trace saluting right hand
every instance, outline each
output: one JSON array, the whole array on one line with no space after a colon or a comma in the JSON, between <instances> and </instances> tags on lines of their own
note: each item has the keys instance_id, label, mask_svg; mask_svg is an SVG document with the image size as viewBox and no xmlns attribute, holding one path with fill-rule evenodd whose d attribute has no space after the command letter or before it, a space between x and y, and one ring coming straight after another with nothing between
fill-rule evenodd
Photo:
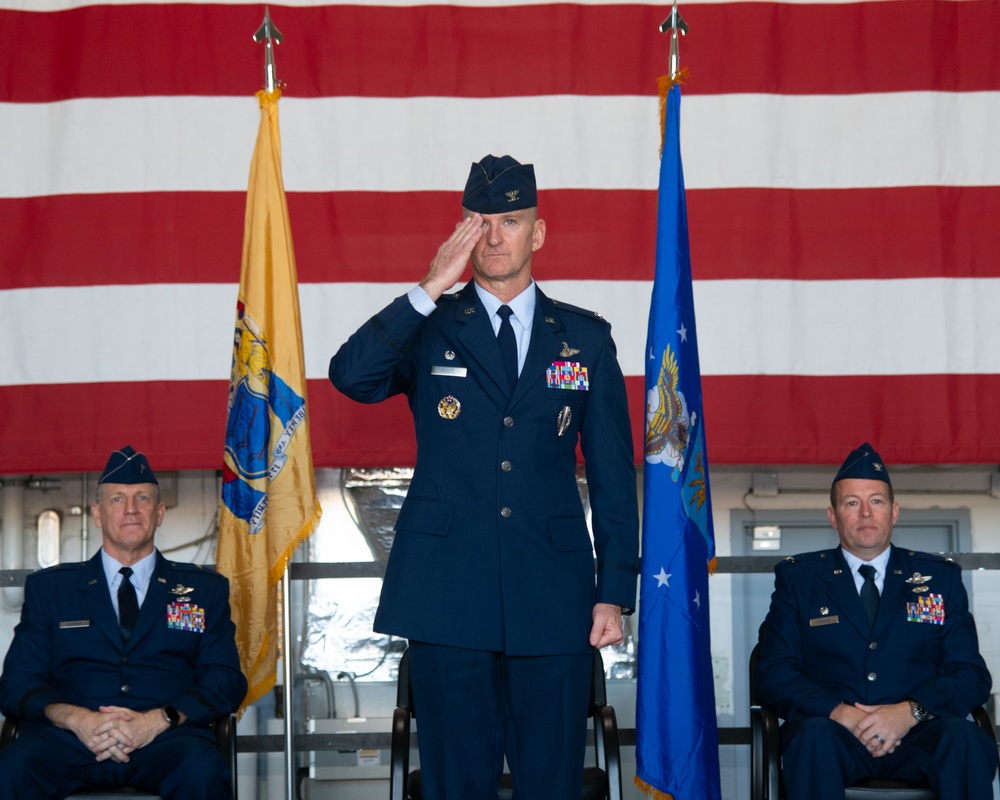
<instances>
[{"instance_id":1,"label":"saluting right hand","mask_svg":"<svg viewBox=\"0 0 1000 800\"><path fill-rule=\"evenodd\" d=\"M464 272L476 243L482 238L483 232L481 214L473 213L457 224L454 232L440 247L430 266L428 273L419 284L435 302L442 294L459 280Z\"/></svg>"}]
</instances>

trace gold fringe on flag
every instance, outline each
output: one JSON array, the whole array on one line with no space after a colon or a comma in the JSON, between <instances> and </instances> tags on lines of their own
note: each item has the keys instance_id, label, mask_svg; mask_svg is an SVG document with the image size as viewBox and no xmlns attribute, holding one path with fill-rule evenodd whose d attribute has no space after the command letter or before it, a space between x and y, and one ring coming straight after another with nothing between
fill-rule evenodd
<instances>
[{"instance_id":1,"label":"gold fringe on flag","mask_svg":"<svg viewBox=\"0 0 1000 800\"><path fill-rule=\"evenodd\" d=\"M662 149L665 135L666 113L666 99L669 92L675 85L684 83L690 75L686 67L680 69L676 76L672 77L666 75L661 76L657 79L659 100L659 110L661 137L660 152L660 156L662 159Z\"/></svg>"},{"instance_id":2,"label":"gold fringe on flag","mask_svg":"<svg viewBox=\"0 0 1000 800\"><path fill-rule=\"evenodd\" d=\"M662 792L648 784L637 776L634 779L634 783L642 793L653 800L674 800L673 795Z\"/></svg>"}]
</instances>

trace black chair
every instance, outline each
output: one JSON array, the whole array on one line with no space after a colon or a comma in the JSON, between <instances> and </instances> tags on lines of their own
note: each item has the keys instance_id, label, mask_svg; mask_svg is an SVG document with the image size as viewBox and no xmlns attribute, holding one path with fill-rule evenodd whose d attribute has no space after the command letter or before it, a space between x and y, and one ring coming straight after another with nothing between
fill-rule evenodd
<instances>
[{"instance_id":1,"label":"black chair","mask_svg":"<svg viewBox=\"0 0 1000 800\"><path fill-rule=\"evenodd\" d=\"M596 766L584 768L582 799L587 800L622 800L622 783L619 740L615 711L607 702L603 661L599 651L595 650L593 657L593 675L588 716L593 719ZM409 651L405 650L400 661L397 685L397 706L394 711L391 738L390 800L423 800L420 770L409 771L410 743L410 722L416 715L409 677ZM497 791L500 800L512 798L513 786L511 775L504 773Z\"/></svg>"},{"instance_id":2,"label":"black chair","mask_svg":"<svg viewBox=\"0 0 1000 800\"><path fill-rule=\"evenodd\" d=\"M217 747L230 765L231 779L231 800L238 800L236 764L237 742L236 734L237 718L235 714L220 716L214 723ZM156 800L159 795L151 794L131 786L96 786L71 794L69 798L85 798L89 800L117 799L123 797L135 800ZM0 749L14 741L17 735L20 720L15 717L6 717L0 730Z\"/></svg>"},{"instance_id":3,"label":"black chair","mask_svg":"<svg viewBox=\"0 0 1000 800\"><path fill-rule=\"evenodd\" d=\"M779 719L775 710L768 706L761 706L757 697L756 680L759 657L759 643L753 649L750 660L751 784L751 800L784 800L785 794L782 781L779 730ZM865 779L845 789L845 800L937 800L937 794L930 788L913 786L903 781L883 779ZM996 745L996 734L992 719L985 708L979 707L972 712L973 721L989 734Z\"/></svg>"}]
</instances>

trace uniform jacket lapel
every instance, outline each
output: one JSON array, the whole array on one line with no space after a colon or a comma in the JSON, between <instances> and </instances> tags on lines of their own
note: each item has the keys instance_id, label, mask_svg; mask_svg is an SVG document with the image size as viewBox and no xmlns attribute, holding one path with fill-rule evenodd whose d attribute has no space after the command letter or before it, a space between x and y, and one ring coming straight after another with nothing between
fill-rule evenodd
<instances>
[{"instance_id":1,"label":"uniform jacket lapel","mask_svg":"<svg viewBox=\"0 0 1000 800\"><path fill-rule=\"evenodd\" d=\"M120 650L123 645L117 618L110 596L100 551L87 562L78 588L81 594L83 607L86 617Z\"/></svg>"},{"instance_id":2,"label":"uniform jacket lapel","mask_svg":"<svg viewBox=\"0 0 1000 800\"><path fill-rule=\"evenodd\" d=\"M528 351L525 362L511 401L512 406L522 399L538 381L544 379L549 366L556 360L563 345L559 336L563 328L557 306L536 286L536 303Z\"/></svg>"},{"instance_id":3,"label":"uniform jacket lapel","mask_svg":"<svg viewBox=\"0 0 1000 800\"><path fill-rule=\"evenodd\" d=\"M853 574L844 557L839 547L834 550L824 576L829 585L829 596L833 605L867 638L870 634L870 629L864 609L855 583Z\"/></svg>"},{"instance_id":4,"label":"uniform jacket lapel","mask_svg":"<svg viewBox=\"0 0 1000 800\"><path fill-rule=\"evenodd\" d=\"M129 642L129 648L133 647L139 641L165 616L168 602L168 588L173 573L167 560L156 550L156 564L143 601L135 628Z\"/></svg>"},{"instance_id":5,"label":"uniform jacket lapel","mask_svg":"<svg viewBox=\"0 0 1000 800\"><path fill-rule=\"evenodd\" d=\"M479 363L484 374L506 395L510 393L500 352L488 313L480 300L471 280L459 293L459 300L455 308L455 322L461 328L458 337L473 359Z\"/></svg>"},{"instance_id":6,"label":"uniform jacket lapel","mask_svg":"<svg viewBox=\"0 0 1000 800\"><path fill-rule=\"evenodd\" d=\"M898 548L892 547L883 582L883 586L874 627L874 633L878 634L891 622L905 602L906 585L905 578L909 576L904 567L904 555Z\"/></svg>"}]
</instances>

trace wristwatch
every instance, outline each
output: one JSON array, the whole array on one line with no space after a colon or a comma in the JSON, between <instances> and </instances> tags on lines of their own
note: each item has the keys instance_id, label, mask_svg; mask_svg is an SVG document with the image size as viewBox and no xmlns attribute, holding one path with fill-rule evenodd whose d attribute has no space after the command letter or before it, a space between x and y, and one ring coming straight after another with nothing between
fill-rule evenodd
<instances>
[{"instance_id":1,"label":"wristwatch","mask_svg":"<svg viewBox=\"0 0 1000 800\"><path fill-rule=\"evenodd\" d=\"M164 719L172 729L180 723L180 715L176 708L168 705L161 708Z\"/></svg>"},{"instance_id":2,"label":"wristwatch","mask_svg":"<svg viewBox=\"0 0 1000 800\"><path fill-rule=\"evenodd\" d=\"M909 704L912 716L919 722L930 720L933 715L925 709L920 703L912 699L908 699Z\"/></svg>"}]
</instances>

